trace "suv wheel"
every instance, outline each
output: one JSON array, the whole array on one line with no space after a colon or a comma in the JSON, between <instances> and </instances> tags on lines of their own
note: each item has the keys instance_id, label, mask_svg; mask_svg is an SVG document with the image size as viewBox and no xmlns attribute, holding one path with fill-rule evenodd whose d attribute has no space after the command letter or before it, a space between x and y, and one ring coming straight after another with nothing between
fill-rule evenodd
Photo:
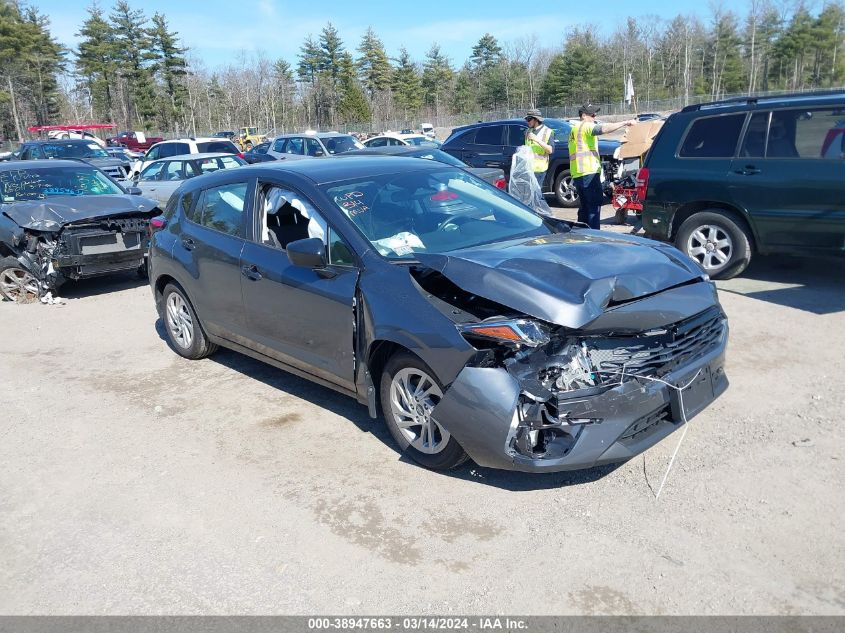
<instances>
[{"instance_id":1,"label":"suv wheel","mask_svg":"<svg viewBox=\"0 0 845 633\"><path fill-rule=\"evenodd\" d=\"M712 279L727 279L735 276L744 271L750 262L752 254L750 235L744 223L731 212L720 210L710 210L693 214L681 224L675 239L675 246L697 262Z\"/></svg>"},{"instance_id":2,"label":"suv wheel","mask_svg":"<svg viewBox=\"0 0 845 633\"><path fill-rule=\"evenodd\" d=\"M208 356L217 350L217 345L208 340L201 326L194 310L181 288L174 284L168 284L164 290L162 299L164 308L163 317L170 345L175 352L188 359L197 360Z\"/></svg>"},{"instance_id":3,"label":"suv wheel","mask_svg":"<svg viewBox=\"0 0 845 633\"><path fill-rule=\"evenodd\" d=\"M387 363L381 378L380 395L383 414L389 430L403 453L424 467L436 470L446 470L456 467L468 459L462 448L450 434L431 417L431 412L443 396L443 390L430 368L417 357L405 352L400 352L391 357Z\"/></svg>"},{"instance_id":4,"label":"suv wheel","mask_svg":"<svg viewBox=\"0 0 845 633\"><path fill-rule=\"evenodd\" d=\"M569 170L563 170L556 175L554 186L554 192L557 200L560 205L567 208L577 208L579 204L577 191L574 186L572 178Z\"/></svg>"}]
</instances>

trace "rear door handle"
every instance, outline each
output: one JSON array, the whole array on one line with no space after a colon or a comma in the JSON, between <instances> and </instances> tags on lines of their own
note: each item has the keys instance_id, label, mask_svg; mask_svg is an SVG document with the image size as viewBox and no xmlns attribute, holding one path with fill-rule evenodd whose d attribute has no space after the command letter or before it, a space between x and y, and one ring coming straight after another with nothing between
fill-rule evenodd
<instances>
[{"instance_id":1,"label":"rear door handle","mask_svg":"<svg viewBox=\"0 0 845 633\"><path fill-rule=\"evenodd\" d=\"M485 161L485 165L486 167L497 168L501 168L504 166L504 162L496 161Z\"/></svg>"},{"instance_id":2,"label":"rear door handle","mask_svg":"<svg viewBox=\"0 0 845 633\"><path fill-rule=\"evenodd\" d=\"M247 278L251 280L256 281L262 279L262 275L256 266L252 265L253 266L242 266L242 274Z\"/></svg>"},{"instance_id":3,"label":"rear door handle","mask_svg":"<svg viewBox=\"0 0 845 633\"><path fill-rule=\"evenodd\" d=\"M192 250L196 247L194 240L190 238L183 238L181 242L184 247L188 250Z\"/></svg>"},{"instance_id":4,"label":"rear door handle","mask_svg":"<svg viewBox=\"0 0 845 633\"><path fill-rule=\"evenodd\" d=\"M742 175L751 175L760 174L761 170L752 165L747 165L741 169L735 170L735 173Z\"/></svg>"}]
</instances>

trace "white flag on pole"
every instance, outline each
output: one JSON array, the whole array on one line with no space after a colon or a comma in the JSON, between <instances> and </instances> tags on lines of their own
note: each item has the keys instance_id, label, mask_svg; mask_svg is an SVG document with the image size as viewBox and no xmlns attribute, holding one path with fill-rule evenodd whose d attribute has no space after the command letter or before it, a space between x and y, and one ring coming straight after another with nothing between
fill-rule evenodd
<instances>
[{"instance_id":1,"label":"white flag on pole","mask_svg":"<svg viewBox=\"0 0 845 633\"><path fill-rule=\"evenodd\" d=\"M632 75L633 74L629 73L625 89L625 103L630 104L633 98L634 94L634 87L633 82Z\"/></svg>"}]
</instances>

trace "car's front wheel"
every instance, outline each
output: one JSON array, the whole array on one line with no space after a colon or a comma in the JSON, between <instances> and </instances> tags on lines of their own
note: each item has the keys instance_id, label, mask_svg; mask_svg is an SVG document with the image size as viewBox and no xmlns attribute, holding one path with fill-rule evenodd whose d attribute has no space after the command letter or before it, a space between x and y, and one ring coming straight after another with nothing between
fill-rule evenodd
<instances>
[{"instance_id":1,"label":"car's front wheel","mask_svg":"<svg viewBox=\"0 0 845 633\"><path fill-rule=\"evenodd\" d=\"M0 295L3 299L18 303L30 303L38 300L40 295L40 285L35 276L27 270L13 257L0 258Z\"/></svg>"},{"instance_id":2,"label":"car's front wheel","mask_svg":"<svg viewBox=\"0 0 845 633\"><path fill-rule=\"evenodd\" d=\"M197 360L208 356L217 350L217 345L209 341L202 328L191 304L180 287L174 284L168 284L164 290L162 299L164 307L163 316L169 342L174 351L185 358Z\"/></svg>"},{"instance_id":3,"label":"car's front wheel","mask_svg":"<svg viewBox=\"0 0 845 633\"><path fill-rule=\"evenodd\" d=\"M454 437L433 418L431 413L443 396L443 390L430 368L418 358L403 351L391 357L387 363L381 378L380 393L383 414L389 430L402 452L422 466L436 470L448 470L466 461L467 455Z\"/></svg>"},{"instance_id":4,"label":"car's front wheel","mask_svg":"<svg viewBox=\"0 0 845 633\"><path fill-rule=\"evenodd\" d=\"M575 208L579 206L578 195L577 191L574 185L572 177L569 170L563 170L557 174L555 179L554 188L555 197L560 205L567 208Z\"/></svg>"},{"instance_id":5,"label":"car's front wheel","mask_svg":"<svg viewBox=\"0 0 845 633\"><path fill-rule=\"evenodd\" d=\"M682 222L675 239L676 247L695 260L704 271L713 279L726 279L736 276L745 270L750 262L752 254L750 234L744 223L731 212L719 210L697 212Z\"/></svg>"}]
</instances>

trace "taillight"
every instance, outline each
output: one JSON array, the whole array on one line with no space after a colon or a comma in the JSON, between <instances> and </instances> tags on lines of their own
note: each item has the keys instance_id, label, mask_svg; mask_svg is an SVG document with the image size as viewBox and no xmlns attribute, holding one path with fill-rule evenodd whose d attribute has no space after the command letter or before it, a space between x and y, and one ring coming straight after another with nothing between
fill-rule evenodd
<instances>
[{"instance_id":1,"label":"taillight","mask_svg":"<svg viewBox=\"0 0 845 633\"><path fill-rule=\"evenodd\" d=\"M239 158L244 159L245 157L243 152L239 152L237 155Z\"/></svg>"},{"instance_id":2,"label":"taillight","mask_svg":"<svg viewBox=\"0 0 845 633\"><path fill-rule=\"evenodd\" d=\"M639 169L636 180L636 191L637 199L640 203L645 200L649 181L649 168L643 167Z\"/></svg>"},{"instance_id":3,"label":"taillight","mask_svg":"<svg viewBox=\"0 0 845 633\"><path fill-rule=\"evenodd\" d=\"M500 178L496 180L494 184L497 188L502 189L507 189L507 182L504 178Z\"/></svg>"}]
</instances>

